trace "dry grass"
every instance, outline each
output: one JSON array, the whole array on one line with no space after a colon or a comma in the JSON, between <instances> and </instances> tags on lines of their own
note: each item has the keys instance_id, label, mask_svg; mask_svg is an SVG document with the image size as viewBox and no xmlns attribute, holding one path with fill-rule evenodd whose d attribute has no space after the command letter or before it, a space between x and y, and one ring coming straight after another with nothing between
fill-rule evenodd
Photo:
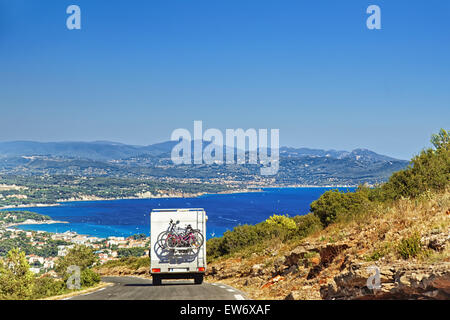
<instances>
[{"instance_id":1,"label":"dry grass","mask_svg":"<svg viewBox=\"0 0 450 320\"><path fill-rule=\"evenodd\" d=\"M41 299L39 300L61 300L72 297L84 294L93 292L105 287L112 285L112 283L110 283L100 282L99 284L90 288L82 290L76 291L61 295L49 297Z\"/></svg>"},{"instance_id":2,"label":"dry grass","mask_svg":"<svg viewBox=\"0 0 450 320\"><path fill-rule=\"evenodd\" d=\"M319 287L333 278L339 271L344 258L363 261L378 261L382 263L392 263L405 261L399 252L399 244L404 240L414 236L423 237L433 234L450 235L450 190L440 193L427 193L416 199L402 199L390 205L376 205L370 211L362 213L349 219L343 219L323 230L302 240L298 240L285 243L271 243L261 252L250 254L246 250L245 254L237 253L230 257L224 257L213 262L209 266L221 267L225 270L231 269L241 273L246 270L251 270L252 266L262 264L268 272L258 276L250 275L230 276L218 281L237 287L254 299L282 299L292 291L296 291L300 299L320 299ZM284 280L267 287L263 287L273 276L274 264L295 248L306 244L319 247L331 243L345 243L351 247L313 281L305 279L309 268L301 268L294 274L286 276ZM424 248L416 256L408 258L410 263L418 263L431 265L445 261L450 262L450 248L448 244L443 251L439 252Z\"/></svg>"},{"instance_id":3,"label":"dry grass","mask_svg":"<svg viewBox=\"0 0 450 320\"><path fill-rule=\"evenodd\" d=\"M450 234L450 190L442 193L427 193L416 199L402 199L389 206L379 205L370 211L362 214L356 217L351 221L344 221L335 223L324 230L314 237L309 237L310 241L316 242L321 240L326 242L343 241L357 241L359 249L367 251L369 254L379 252L385 260L396 260L400 258L397 252L398 244L404 239L411 237L416 234L420 236L426 236L432 232L437 233L445 233ZM448 259L450 255L448 246L444 251L438 254L427 255L427 254L416 257L424 262L428 260L435 262L439 259L444 260ZM367 254L364 258L368 259Z\"/></svg>"}]
</instances>

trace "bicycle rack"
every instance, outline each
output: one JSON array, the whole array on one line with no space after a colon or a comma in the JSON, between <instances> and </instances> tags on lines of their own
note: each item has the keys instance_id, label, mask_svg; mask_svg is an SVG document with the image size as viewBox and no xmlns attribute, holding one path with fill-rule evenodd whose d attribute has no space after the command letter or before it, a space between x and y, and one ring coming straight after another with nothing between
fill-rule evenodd
<instances>
[{"instance_id":1,"label":"bicycle rack","mask_svg":"<svg viewBox=\"0 0 450 320\"><path fill-rule=\"evenodd\" d=\"M167 250L169 251L171 255L176 256L182 256L187 254L191 254L195 255L197 251L198 248L186 247L180 247L178 248L168 248Z\"/></svg>"},{"instance_id":2,"label":"bicycle rack","mask_svg":"<svg viewBox=\"0 0 450 320\"><path fill-rule=\"evenodd\" d=\"M175 247L173 248L167 248L167 250L182 251L193 251L199 248L195 247Z\"/></svg>"}]
</instances>

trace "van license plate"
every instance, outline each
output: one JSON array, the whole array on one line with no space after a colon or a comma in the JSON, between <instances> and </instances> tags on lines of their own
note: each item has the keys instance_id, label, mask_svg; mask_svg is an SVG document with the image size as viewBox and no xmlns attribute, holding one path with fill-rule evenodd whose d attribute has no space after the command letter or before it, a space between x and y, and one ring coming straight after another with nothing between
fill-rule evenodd
<instances>
[{"instance_id":1,"label":"van license plate","mask_svg":"<svg viewBox=\"0 0 450 320\"><path fill-rule=\"evenodd\" d=\"M169 272L187 272L190 270L187 268L169 268Z\"/></svg>"}]
</instances>

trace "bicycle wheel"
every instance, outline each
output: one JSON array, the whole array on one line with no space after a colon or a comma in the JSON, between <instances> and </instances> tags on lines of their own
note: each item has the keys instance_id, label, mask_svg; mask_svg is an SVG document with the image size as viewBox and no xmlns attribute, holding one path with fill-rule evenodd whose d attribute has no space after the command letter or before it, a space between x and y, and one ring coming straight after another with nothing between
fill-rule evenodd
<instances>
[{"instance_id":1,"label":"bicycle wheel","mask_svg":"<svg viewBox=\"0 0 450 320\"><path fill-rule=\"evenodd\" d=\"M156 242L159 246L164 247L165 245L165 240L168 232L166 231L164 231L158 234Z\"/></svg>"},{"instance_id":2,"label":"bicycle wheel","mask_svg":"<svg viewBox=\"0 0 450 320\"><path fill-rule=\"evenodd\" d=\"M192 234L193 236L192 238L191 236L190 246L192 247L199 248L203 245L204 239L203 235L198 231L200 230L194 230Z\"/></svg>"},{"instance_id":3,"label":"bicycle wheel","mask_svg":"<svg viewBox=\"0 0 450 320\"><path fill-rule=\"evenodd\" d=\"M171 249L175 249L173 248L177 247L178 243L177 237L173 234L168 234L168 235L165 241L166 248Z\"/></svg>"}]
</instances>

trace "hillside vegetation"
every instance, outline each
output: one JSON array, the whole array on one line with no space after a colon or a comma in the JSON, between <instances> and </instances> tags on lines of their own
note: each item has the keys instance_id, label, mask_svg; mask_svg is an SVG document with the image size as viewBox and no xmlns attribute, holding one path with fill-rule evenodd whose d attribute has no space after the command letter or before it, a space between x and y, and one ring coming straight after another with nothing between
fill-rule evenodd
<instances>
[{"instance_id":1,"label":"hillside vegetation","mask_svg":"<svg viewBox=\"0 0 450 320\"><path fill-rule=\"evenodd\" d=\"M284 242L303 238L338 221L343 222L350 222L374 212L394 207L397 200L419 198L431 193L444 192L450 183L450 152L449 133L443 129L439 133L432 136L432 143L435 148L424 150L412 160L407 169L394 173L386 183L374 188L361 186L354 192L342 192L338 190L327 191L317 200L311 204L311 213L303 216L288 217L275 215L267 220L256 225L242 225L224 233L223 237L210 239L207 244L208 255L211 261L216 258L238 252L257 243L261 243L261 247L265 247L264 242L272 242L274 238Z\"/></svg>"},{"instance_id":2,"label":"hillside vegetation","mask_svg":"<svg viewBox=\"0 0 450 320\"><path fill-rule=\"evenodd\" d=\"M76 246L69 250L66 256L59 258L56 265L56 278L49 275L36 275L31 272L29 264L25 256L25 252L18 248L11 249L4 258L0 258L0 300L22 300L41 299L58 295L66 294L89 288L98 284L101 281L99 275L92 270L93 266L98 263L98 258L91 249L85 246ZM77 265L80 271L78 287L70 287L67 283L76 284L70 279L75 274L72 268Z\"/></svg>"},{"instance_id":3,"label":"hillside vegetation","mask_svg":"<svg viewBox=\"0 0 450 320\"><path fill-rule=\"evenodd\" d=\"M209 240L207 246L209 261L209 279L231 284L246 291L254 298L279 298L300 299L339 298L376 297L392 298L420 296L429 290L437 294L443 292L449 293L450 263L450 153L449 132L443 129L432 137L433 148L424 150L411 160L411 164L404 170L394 173L386 183L374 188L359 187L355 192L328 191L311 204L311 211L308 215L295 217L275 216L255 226L245 225L225 233L223 237ZM366 287L366 280L371 274L366 272L366 266L377 265L382 271L383 290L374 293ZM444 289L434 288L435 282L423 284L430 277L434 279L444 279ZM409 296L403 291L410 287ZM414 278L417 274L421 275L419 280ZM414 286L422 286L420 290Z\"/></svg>"}]
</instances>

